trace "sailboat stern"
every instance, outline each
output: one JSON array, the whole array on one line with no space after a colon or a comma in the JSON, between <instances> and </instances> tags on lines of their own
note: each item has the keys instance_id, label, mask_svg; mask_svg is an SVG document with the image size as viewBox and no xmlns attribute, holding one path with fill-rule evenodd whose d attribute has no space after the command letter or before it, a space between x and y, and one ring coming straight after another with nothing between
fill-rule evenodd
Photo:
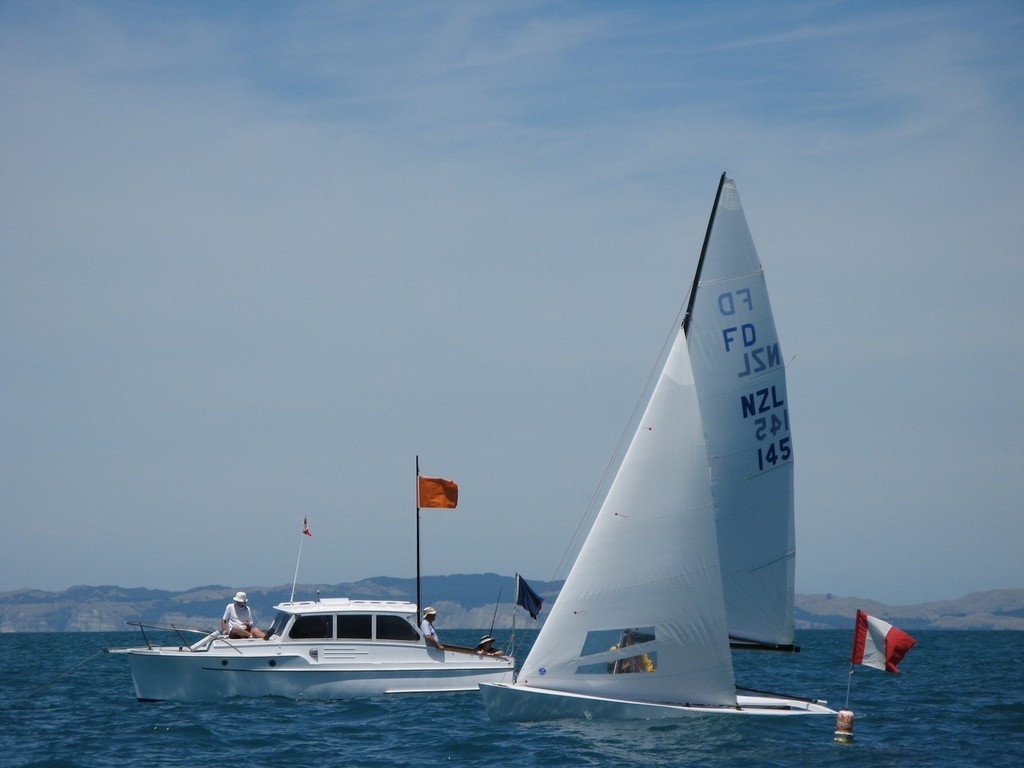
<instances>
[{"instance_id":1,"label":"sailboat stern","mask_svg":"<svg viewBox=\"0 0 1024 768\"><path fill-rule=\"evenodd\" d=\"M740 709L747 714L770 715L836 715L837 711L827 706L827 700L792 697L780 694L748 695L737 695L737 702Z\"/></svg>"}]
</instances>

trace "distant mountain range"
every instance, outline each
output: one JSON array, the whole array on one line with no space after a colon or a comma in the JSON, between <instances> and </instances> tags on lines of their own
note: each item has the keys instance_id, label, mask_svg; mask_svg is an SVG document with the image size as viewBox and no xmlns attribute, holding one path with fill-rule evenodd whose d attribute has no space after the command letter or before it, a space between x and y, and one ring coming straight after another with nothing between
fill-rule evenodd
<instances>
[{"instance_id":1,"label":"distant mountain range","mask_svg":"<svg viewBox=\"0 0 1024 768\"><path fill-rule=\"evenodd\" d=\"M0 632L70 632L126 630L129 621L205 629L216 628L225 607L238 587L211 585L180 592L112 586L76 586L60 592L25 589L0 594ZM858 608L905 629L999 629L1024 630L1024 589L1004 589L969 594L957 599L914 605L892 606L868 599L825 595L796 595L795 620L797 629L851 629ZM437 607L439 628L508 628L511 624L515 588L514 577L490 573L423 577L421 586L424 603ZM356 582L331 585L299 585L294 593L297 600L315 599L319 596L415 601L415 578L377 577ZM273 605L289 600L292 585L272 587L244 587L259 624L266 626L273 617ZM530 586L545 599L545 613L557 596L563 582L530 581ZM536 626L521 610L516 620L518 626Z\"/></svg>"}]
</instances>

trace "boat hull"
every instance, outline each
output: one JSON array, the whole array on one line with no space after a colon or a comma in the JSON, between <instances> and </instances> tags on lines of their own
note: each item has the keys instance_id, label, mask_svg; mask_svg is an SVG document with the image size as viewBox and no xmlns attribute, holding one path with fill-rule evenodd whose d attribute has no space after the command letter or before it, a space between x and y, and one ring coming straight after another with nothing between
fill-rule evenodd
<instances>
[{"instance_id":1,"label":"boat hull","mask_svg":"<svg viewBox=\"0 0 1024 768\"><path fill-rule=\"evenodd\" d=\"M556 691L506 683L483 683L480 689L487 715L494 721L540 721L564 719L602 720L671 719L717 715L782 715L837 714L822 701L811 701L780 696L737 696L737 707L707 706L631 701L581 694Z\"/></svg>"},{"instance_id":2,"label":"boat hull","mask_svg":"<svg viewBox=\"0 0 1024 768\"><path fill-rule=\"evenodd\" d=\"M368 661L368 654L353 645L341 660L326 648L295 648L254 641L233 642L229 647L197 652L186 647L160 646L122 649L127 654L137 698L141 701L207 701L236 696L281 696L293 698L336 699L410 693L433 693L477 690L480 683L511 681L514 661L510 658L428 649L423 647L400 649L393 654L382 654L380 643L374 643L373 653L380 661Z\"/></svg>"}]
</instances>

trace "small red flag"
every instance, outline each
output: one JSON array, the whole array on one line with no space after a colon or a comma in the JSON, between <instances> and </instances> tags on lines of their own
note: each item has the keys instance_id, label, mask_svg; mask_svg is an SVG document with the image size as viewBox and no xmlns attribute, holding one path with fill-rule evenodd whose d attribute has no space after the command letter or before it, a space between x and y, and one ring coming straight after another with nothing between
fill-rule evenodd
<instances>
[{"instance_id":1,"label":"small red flag","mask_svg":"<svg viewBox=\"0 0 1024 768\"><path fill-rule=\"evenodd\" d=\"M418 476L418 497L417 506L423 508L456 508L458 499L458 486L454 481L440 478Z\"/></svg>"},{"instance_id":2,"label":"small red flag","mask_svg":"<svg viewBox=\"0 0 1024 768\"><path fill-rule=\"evenodd\" d=\"M888 623L858 610L856 616L851 663L857 663L894 673L898 673L897 665L916 642L910 635Z\"/></svg>"},{"instance_id":3,"label":"small red flag","mask_svg":"<svg viewBox=\"0 0 1024 768\"><path fill-rule=\"evenodd\" d=\"M304 535L311 536L311 532L308 526L307 518L304 516L302 532Z\"/></svg>"}]
</instances>

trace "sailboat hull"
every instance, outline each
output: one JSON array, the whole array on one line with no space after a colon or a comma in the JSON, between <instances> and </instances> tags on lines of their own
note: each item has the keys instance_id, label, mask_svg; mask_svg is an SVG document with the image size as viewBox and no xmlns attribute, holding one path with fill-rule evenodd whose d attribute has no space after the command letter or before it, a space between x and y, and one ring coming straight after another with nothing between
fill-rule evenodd
<instances>
[{"instance_id":1,"label":"sailboat hull","mask_svg":"<svg viewBox=\"0 0 1024 768\"><path fill-rule=\"evenodd\" d=\"M542 721L564 719L604 720L671 719L717 715L835 715L836 711L828 707L824 701L798 699L781 696L737 696L737 707L695 705L632 701L500 683L481 683L480 689L487 715L494 721Z\"/></svg>"}]
</instances>

